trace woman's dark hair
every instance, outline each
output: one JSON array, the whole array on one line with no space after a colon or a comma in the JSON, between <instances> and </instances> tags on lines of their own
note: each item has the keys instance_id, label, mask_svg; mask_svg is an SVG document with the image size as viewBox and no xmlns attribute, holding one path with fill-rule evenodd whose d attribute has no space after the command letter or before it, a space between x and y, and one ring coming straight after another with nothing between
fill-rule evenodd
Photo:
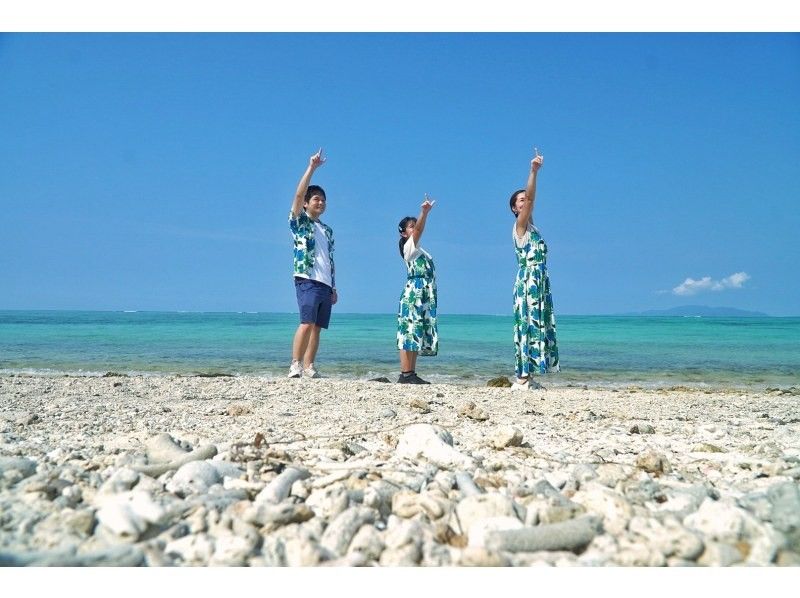
<instances>
[{"instance_id":1,"label":"woman's dark hair","mask_svg":"<svg viewBox=\"0 0 800 598\"><path fill-rule=\"evenodd\" d=\"M512 212L516 217L516 213L514 213L514 206L516 199L517 195L522 192L523 193L527 191L524 189L519 189L512 194L509 203Z\"/></svg>"},{"instance_id":2,"label":"woman's dark hair","mask_svg":"<svg viewBox=\"0 0 800 598\"><path fill-rule=\"evenodd\" d=\"M309 185L305 194L304 203L307 203L313 195L318 194L322 196L323 198L327 199L325 192L321 186L317 185Z\"/></svg>"},{"instance_id":3,"label":"woman's dark hair","mask_svg":"<svg viewBox=\"0 0 800 598\"><path fill-rule=\"evenodd\" d=\"M408 223L413 221L415 223L417 222L417 218L411 216L403 217L398 226L398 230L401 235L399 242L399 249L401 257L404 256L403 252L403 248L405 243L408 239L408 237L402 237L402 233L405 232L406 227Z\"/></svg>"}]
</instances>

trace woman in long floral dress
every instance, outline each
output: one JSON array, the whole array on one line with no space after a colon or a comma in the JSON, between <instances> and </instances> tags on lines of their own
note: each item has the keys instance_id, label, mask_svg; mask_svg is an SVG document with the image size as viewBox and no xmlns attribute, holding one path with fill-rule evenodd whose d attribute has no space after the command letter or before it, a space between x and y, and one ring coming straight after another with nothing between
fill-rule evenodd
<instances>
[{"instance_id":1,"label":"woman in long floral dress","mask_svg":"<svg viewBox=\"0 0 800 598\"><path fill-rule=\"evenodd\" d=\"M526 188L513 192L509 204L516 220L512 232L518 264L518 270L514 287L514 335L516 380L511 388L525 390L532 387L530 380L531 375L560 371L552 297L546 263L547 245L533 222L537 174L543 163L543 158L535 148L535 155L532 160Z\"/></svg>"},{"instance_id":2,"label":"woman in long floral dress","mask_svg":"<svg viewBox=\"0 0 800 598\"><path fill-rule=\"evenodd\" d=\"M397 340L400 357L401 373L397 383L412 384L429 384L416 374L416 363L418 355L435 356L438 352L437 307L437 294L434 265L432 256L418 245L425 227L428 214L435 202L430 201L426 193L419 217L404 217L398 225L400 235L399 248L407 269L407 279L399 302Z\"/></svg>"}]
</instances>

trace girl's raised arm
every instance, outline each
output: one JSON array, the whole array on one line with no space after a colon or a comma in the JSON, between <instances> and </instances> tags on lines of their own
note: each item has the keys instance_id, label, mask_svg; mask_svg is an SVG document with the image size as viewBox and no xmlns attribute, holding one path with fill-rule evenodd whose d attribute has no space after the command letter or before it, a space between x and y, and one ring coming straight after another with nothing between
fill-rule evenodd
<instances>
[{"instance_id":1,"label":"girl's raised arm","mask_svg":"<svg viewBox=\"0 0 800 598\"><path fill-rule=\"evenodd\" d=\"M435 200L431 201L426 192L425 199L421 206L421 211L416 223L412 235L415 246L417 246L424 230L427 216L434 204Z\"/></svg>"},{"instance_id":2,"label":"girl's raised arm","mask_svg":"<svg viewBox=\"0 0 800 598\"><path fill-rule=\"evenodd\" d=\"M538 149L534 148L535 152L535 156L531 161L531 165L528 179L526 187L526 199L521 208L517 216L516 228L518 237L522 237L527 230L528 224L532 217L535 201L537 172L543 163L543 156L539 154Z\"/></svg>"}]
</instances>

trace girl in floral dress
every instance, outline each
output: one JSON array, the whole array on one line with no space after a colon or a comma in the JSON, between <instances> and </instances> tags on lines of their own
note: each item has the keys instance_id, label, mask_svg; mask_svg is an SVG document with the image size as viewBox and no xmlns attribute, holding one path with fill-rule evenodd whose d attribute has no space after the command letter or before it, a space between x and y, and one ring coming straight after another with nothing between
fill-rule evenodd
<instances>
[{"instance_id":1,"label":"girl in floral dress","mask_svg":"<svg viewBox=\"0 0 800 598\"><path fill-rule=\"evenodd\" d=\"M398 227L400 235L399 246L400 253L407 267L407 280L399 302L397 340L400 356L401 374L397 383L412 384L429 384L415 373L416 361L419 354L426 356L435 356L438 352L437 307L437 294L433 258L418 244L424 230L428 214L435 202L430 201L426 193L419 217L406 217L401 220Z\"/></svg>"},{"instance_id":2,"label":"girl in floral dress","mask_svg":"<svg viewBox=\"0 0 800 598\"><path fill-rule=\"evenodd\" d=\"M543 158L535 148L535 156L532 161L526 189L517 191L512 194L509 205L516 218L512 233L518 264L518 270L514 288L514 334L516 379L512 388L522 390L531 388L530 375L560 371L556 339L554 311L546 263L547 247L537 228L533 224L533 211L535 199L537 173L543 162Z\"/></svg>"}]
</instances>

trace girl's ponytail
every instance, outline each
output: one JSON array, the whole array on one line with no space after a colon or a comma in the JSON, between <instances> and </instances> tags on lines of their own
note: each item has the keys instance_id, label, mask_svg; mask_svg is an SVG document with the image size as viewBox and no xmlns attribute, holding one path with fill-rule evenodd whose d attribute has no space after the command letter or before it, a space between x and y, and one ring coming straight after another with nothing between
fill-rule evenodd
<instances>
[{"instance_id":1,"label":"girl's ponytail","mask_svg":"<svg viewBox=\"0 0 800 598\"><path fill-rule=\"evenodd\" d=\"M401 257L404 257L403 249L404 245L408 240L408 237L403 237L402 234L405 230L408 223L412 221L416 223L417 219L414 217L408 216L403 218L400 222L398 226L398 230L401 235L399 242L399 250Z\"/></svg>"}]
</instances>

